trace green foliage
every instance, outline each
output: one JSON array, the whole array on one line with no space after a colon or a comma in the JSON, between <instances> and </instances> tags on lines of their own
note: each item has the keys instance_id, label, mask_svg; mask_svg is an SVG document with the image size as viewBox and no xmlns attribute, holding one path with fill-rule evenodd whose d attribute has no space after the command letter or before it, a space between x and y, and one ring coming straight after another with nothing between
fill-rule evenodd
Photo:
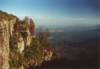
<instances>
[{"instance_id":1,"label":"green foliage","mask_svg":"<svg viewBox=\"0 0 100 69\"><path fill-rule=\"evenodd\" d=\"M24 55L25 61L34 60L39 60L40 59L42 55L42 50L43 52L42 48L39 43L37 39L33 39L31 45L26 48L24 52Z\"/></svg>"},{"instance_id":2,"label":"green foliage","mask_svg":"<svg viewBox=\"0 0 100 69\"><path fill-rule=\"evenodd\" d=\"M14 68L19 67L22 65L27 66L27 63L32 60L41 60L41 58L43 55L42 56L43 50L39 42L36 38L32 39L31 45L25 48L24 52L21 54L17 51L16 42L15 37L11 37L10 42L11 42L10 45L10 53L12 53L10 56L10 61L9 61L11 69L12 68L16 67ZM15 57L12 56L13 54L14 56ZM18 59L18 60L17 61L17 59Z\"/></svg>"},{"instance_id":3,"label":"green foliage","mask_svg":"<svg viewBox=\"0 0 100 69\"><path fill-rule=\"evenodd\" d=\"M15 44L16 46L16 41L13 36L12 38L11 36L10 41L10 49L13 50L11 49L16 49Z\"/></svg>"},{"instance_id":4,"label":"green foliage","mask_svg":"<svg viewBox=\"0 0 100 69\"><path fill-rule=\"evenodd\" d=\"M10 67L11 69L16 68L17 68L18 62L18 60L14 59L10 59L9 64L10 62Z\"/></svg>"}]
</instances>

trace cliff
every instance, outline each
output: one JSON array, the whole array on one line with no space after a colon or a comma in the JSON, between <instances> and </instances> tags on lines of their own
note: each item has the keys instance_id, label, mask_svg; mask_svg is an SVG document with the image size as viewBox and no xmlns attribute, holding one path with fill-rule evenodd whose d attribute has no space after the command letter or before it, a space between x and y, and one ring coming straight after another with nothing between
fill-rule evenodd
<instances>
[{"instance_id":1,"label":"cliff","mask_svg":"<svg viewBox=\"0 0 100 69\"><path fill-rule=\"evenodd\" d=\"M26 68L30 66L37 66L42 65L40 64L44 61L50 61L52 57L52 52L51 50L44 47L43 46L39 40L36 36L35 34L34 36L35 30L35 25L33 20L27 17L23 20L21 20L15 16L11 14L5 13L7 12L0 11L0 69L14 69L12 68L19 69Z\"/></svg>"},{"instance_id":2,"label":"cliff","mask_svg":"<svg viewBox=\"0 0 100 69\"><path fill-rule=\"evenodd\" d=\"M10 36L12 35L13 29L13 24L15 23L16 17L12 15L10 15L4 12L0 11L0 69L9 69L9 62L8 64L9 60L9 44Z\"/></svg>"}]
</instances>

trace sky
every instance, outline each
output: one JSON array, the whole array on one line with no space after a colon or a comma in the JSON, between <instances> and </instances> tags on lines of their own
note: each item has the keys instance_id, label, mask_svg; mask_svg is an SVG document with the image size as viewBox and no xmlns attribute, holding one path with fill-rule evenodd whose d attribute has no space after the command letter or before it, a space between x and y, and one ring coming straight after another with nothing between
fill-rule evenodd
<instances>
[{"instance_id":1,"label":"sky","mask_svg":"<svg viewBox=\"0 0 100 69\"><path fill-rule=\"evenodd\" d=\"M84 25L99 24L100 19L99 14L100 16L100 4L99 0L0 0L0 10L3 10L4 11L15 15L22 19L26 16L33 18L34 21L36 25L40 26L40 25L44 26L42 25L49 26L58 26L58 25L60 26L65 25L63 26L72 25Z\"/></svg>"}]
</instances>

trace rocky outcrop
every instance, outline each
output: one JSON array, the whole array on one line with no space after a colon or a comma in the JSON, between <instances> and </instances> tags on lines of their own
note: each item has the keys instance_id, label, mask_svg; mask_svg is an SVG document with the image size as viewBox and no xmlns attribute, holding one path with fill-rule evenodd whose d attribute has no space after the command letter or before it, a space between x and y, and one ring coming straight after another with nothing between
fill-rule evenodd
<instances>
[{"instance_id":1,"label":"rocky outcrop","mask_svg":"<svg viewBox=\"0 0 100 69\"><path fill-rule=\"evenodd\" d=\"M45 49L44 52L44 60L46 61L50 61L53 55L52 51Z\"/></svg>"},{"instance_id":2,"label":"rocky outcrop","mask_svg":"<svg viewBox=\"0 0 100 69\"><path fill-rule=\"evenodd\" d=\"M12 24L14 24L16 19L13 15L11 19L10 18L8 18L8 16L11 17L11 15L8 15L7 13L0 11L0 69L9 69L9 40L11 35L12 35L12 32L13 32L13 27ZM10 34L11 34L11 35Z\"/></svg>"},{"instance_id":3,"label":"rocky outcrop","mask_svg":"<svg viewBox=\"0 0 100 69\"><path fill-rule=\"evenodd\" d=\"M9 14L5 12L0 11L0 69L9 69L13 68L18 69L24 69L24 66L37 66L42 65L40 64L44 61L50 61L52 57L52 52L51 50L42 48L42 46L39 41L36 37L35 35L34 37L35 25L32 19L25 18L24 20L20 20L15 16L11 14Z\"/></svg>"},{"instance_id":4,"label":"rocky outcrop","mask_svg":"<svg viewBox=\"0 0 100 69\"><path fill-rule=\"evenodd\" d=\"M17 44L18 49L20 53L22 53L24 49L24 45L25 46L23 37L20 36L18 39L19 39L19 42Z\"/></svg>"}]
</instances>

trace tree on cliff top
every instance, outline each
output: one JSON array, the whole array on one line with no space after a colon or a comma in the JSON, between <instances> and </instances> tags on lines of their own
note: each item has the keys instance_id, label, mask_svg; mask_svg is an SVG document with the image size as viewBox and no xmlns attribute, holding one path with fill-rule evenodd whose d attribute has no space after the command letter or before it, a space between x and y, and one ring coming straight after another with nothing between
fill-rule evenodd
<instances>
[{"instance_id":1,"label":"tree on cliff top","mask_svg":"<svg viewBox=\"0 0 100 69\"><path fill-rule=\"evenodd\" d=\"M35 31L35 24L33 20L32 19L31 17L30 22L30 32L32 35Z\"/></svg>"}]
</instances>

